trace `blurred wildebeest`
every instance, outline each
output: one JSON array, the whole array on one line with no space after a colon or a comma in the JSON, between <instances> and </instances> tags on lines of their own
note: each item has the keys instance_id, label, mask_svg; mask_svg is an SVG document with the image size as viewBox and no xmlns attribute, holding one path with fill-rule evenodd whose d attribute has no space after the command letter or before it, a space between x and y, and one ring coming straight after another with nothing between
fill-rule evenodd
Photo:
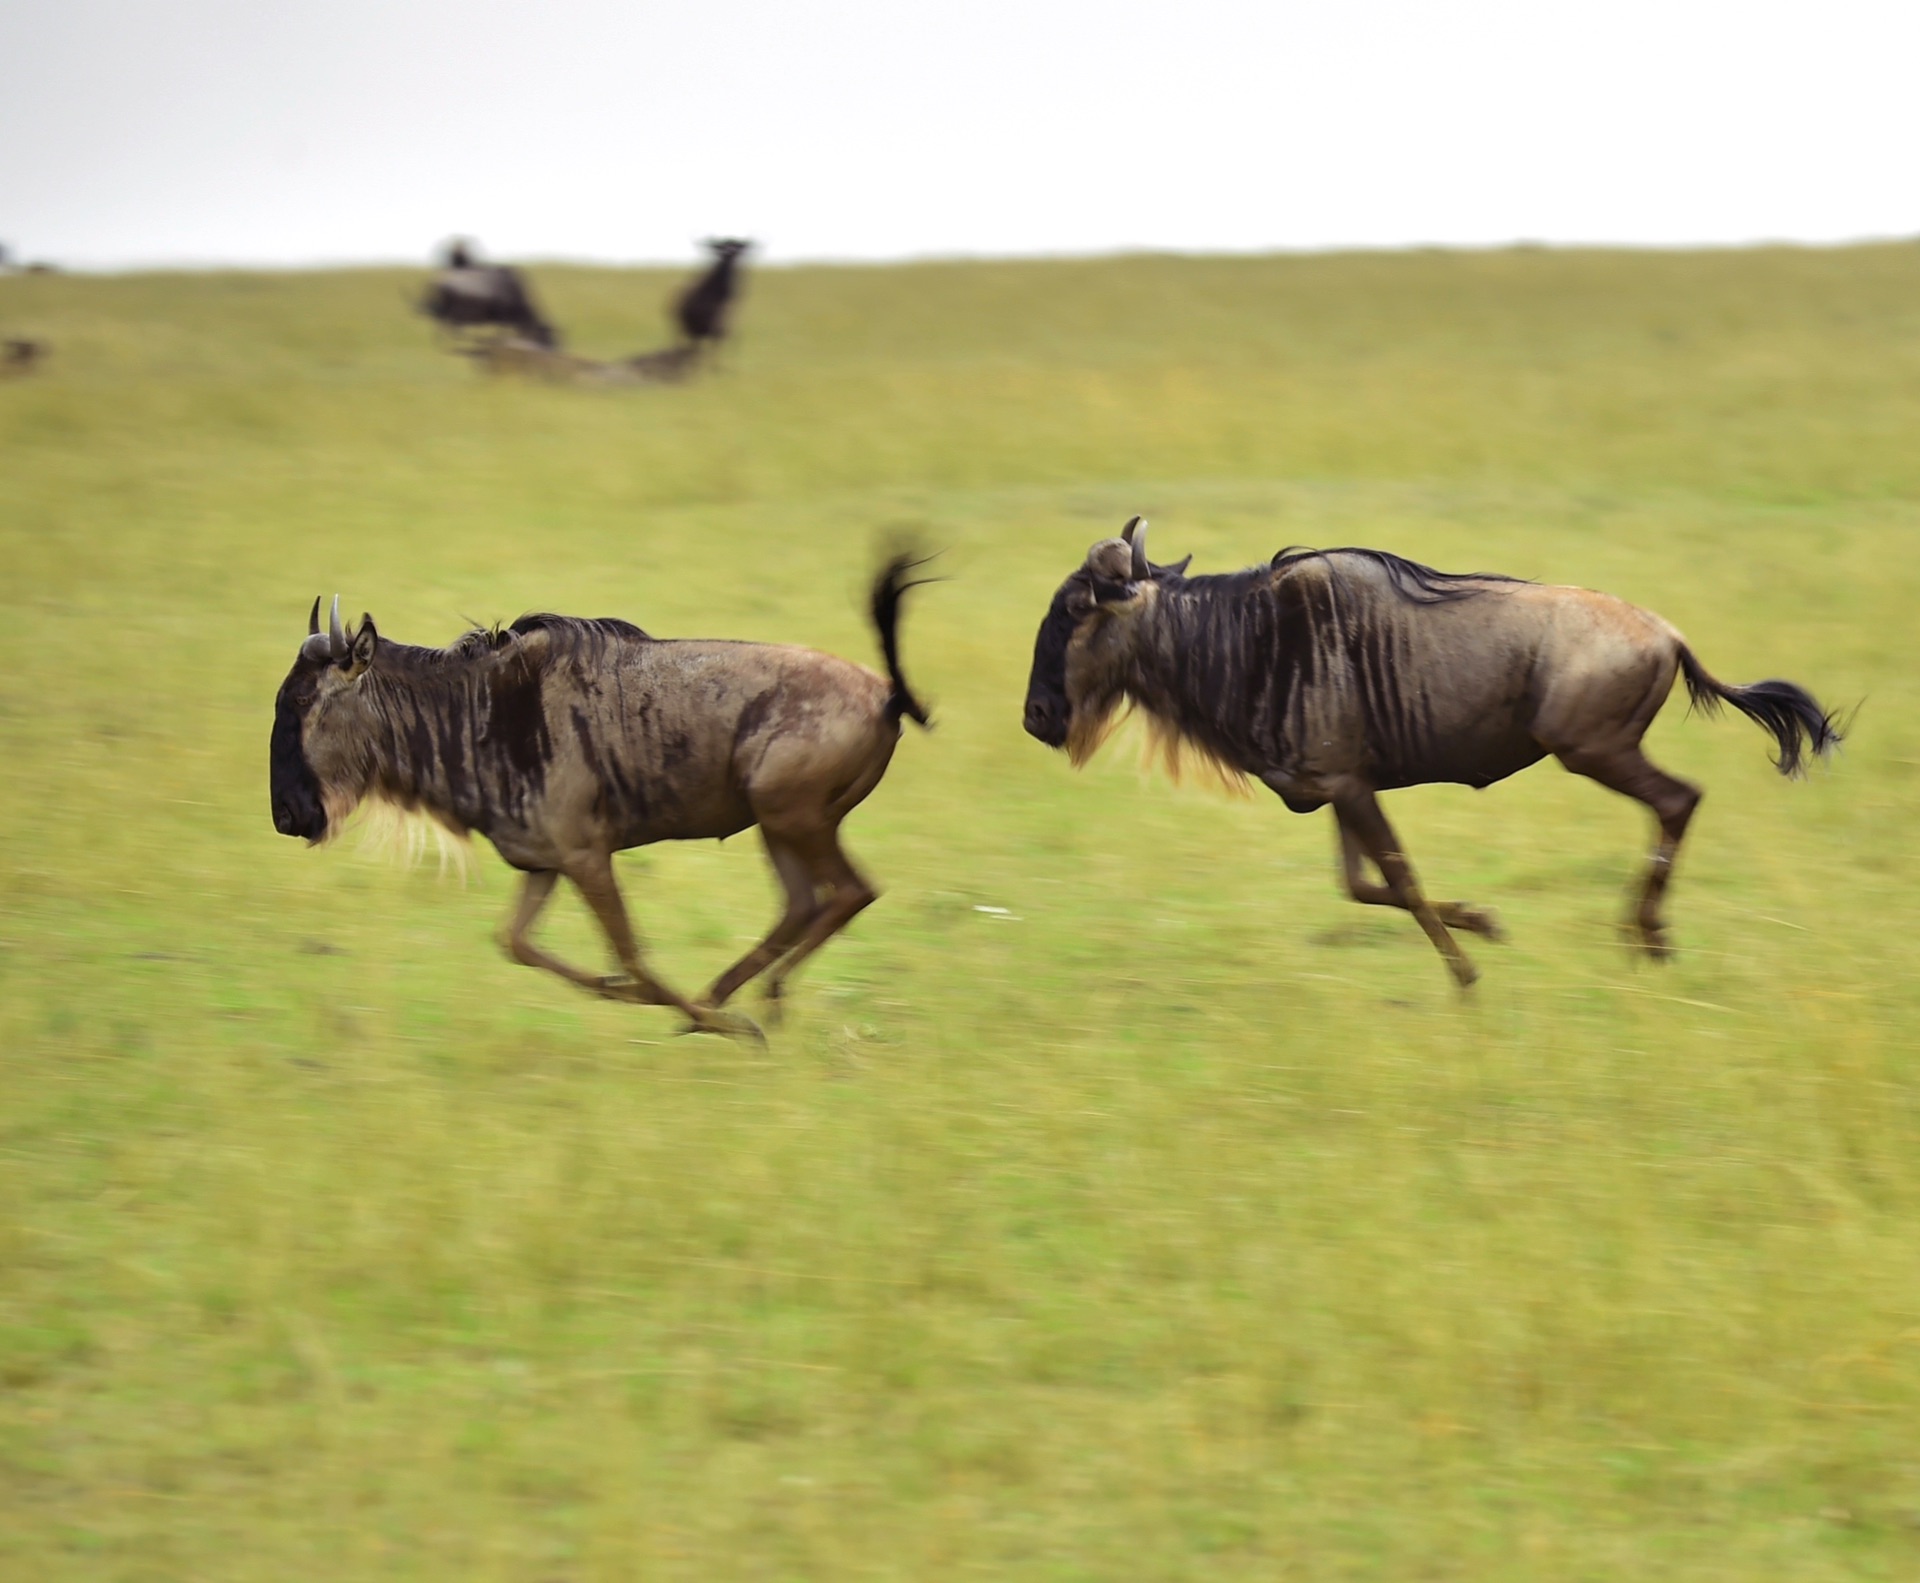
<instances>
[{"instance_id":1,"label":"blurred wildebeest","mask_svg":"<svg viewBox=\"0 0 1920 1583\"><path fill-rule=\"evenodd\" d=\"M503 942L512 957L612 999L679 1008L696 1029L758 1035L752 1022L718 1009L743 985L771 968L767 997L777 1001L786 977L878 894L847 858L837 836L842 821L881 781L907 717L925 726L928 716L902 676L897 643L898 608L919 563L901 554L880 569L869 602L888 676L808 648L746 642L655 640L625 621L529 614L505 629L470 631L443 650L382 641L369 616L350 634L340 625L337 596L324 633L316 599L306 640L278 695L271 744L271 799L275 829L316 844L333 834L359 803L378 802L425 813L459 837L479 831L527 878ZM764 940L721 975L698 1002L667 988L644 966L614 875L612 853L657 841L722 838L756 825L786 894L783 915ZM581 891L611 943L625 976L599 977L564 963L531 943L529 932L563 875Z\"/></svg>"},{"instance_id":2,"label":"blurred wildebeest","mask_svg":"<svg viewBox=\"0 0 1920 1583\"><path fill-rule=\"evenodd\" d=\"M1491 914L1459 903L1427 901L1375 796L1380 790L1445 781L1484 788L1552 754L1568 768L1649 806L1660 836L1633 915L1640 945L1656 958L1670 951L1660 903L1701 790L1653 766L1640 744L1680 674L1694 705L1710 713L1727 701L1773 734L1783 775L1801 773L1804 742L1822 757L1842 739L1838 724L1802 687L1776 679L1736 688L1710 677L1669 622L1605 594L1484 574L1448 575L1378 550L1283 551L1268 565L1226 575L1187 578L1184 567L1149 564L1142 519L1131 520L1120 538L1099 541L1058 591L1038 632L1024 718L1027 732L1082 764L1104 739L1124 699L1144 711L1172 769L1186 750L1230 778L1257 778L1297 813L1333 806L1346 885L1355 901L1411 911L1464 987L1477 976L1448 926L1498 939ZM1367 877L1362 858L1372 861L1385 883Z\"/></svg>"},{"instance_id":3,"label":"blurred wildebeest","mask_svg":"<svg viewBox=\"0 0 1920 1583\"><path fill-rule=\"evenodd\" d=\"M737 294L741 258L751 246L750 241L742 239L713 239L704 243L714 256L711 265L676 301L675 316L683 336L691 343L720 342L727 332L730 307Z\"/></svg>"},{"instance_id":4,"label":"blurred wildebeest","mask_svg":"<svg viewBox=\"0 0 1920 1583\"><path fill-rule=\"evenodd\" d=\"M17 377L30 373L44 361L50 349L47 343L25 338L9 338L0 343L0 376Z\"/></svg>"},{"instance_id":5,"label":"blurred wildebeest","mask_svg":"<svg viewBox=\"0 0 1920 1583\"><path fill-rule=\"evenodd\" d=\"M442 267L417 303L419 310L451 334L466 330L499 330L552 350L560 344L556 330L539 311L521 274L510 266L479 264L463 241L450 244Z\"/></svg>"}]
</instances>

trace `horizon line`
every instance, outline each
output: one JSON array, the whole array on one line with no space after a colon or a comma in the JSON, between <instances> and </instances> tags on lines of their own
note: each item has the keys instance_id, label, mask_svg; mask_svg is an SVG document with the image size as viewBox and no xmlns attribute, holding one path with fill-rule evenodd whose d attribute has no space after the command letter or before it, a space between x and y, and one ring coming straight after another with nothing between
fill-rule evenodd
<instances>
[{"instance_id":1,"label":"horizon line","mask_svg":"<svg viewBox=\"0 0 1920 1583\"><path fill-rule=\"evenodd\" d=\"M1777 251L1824 251L1920 244L1920 233L1864 233L1837 238L1764 237L1671 241L1514 238L1498 241L1451 242L1427 241L1214 247L1124 244L1103 248L994 251L941 250L874 256L822 252L757 258L756 269L848 268L870 269L968 264L1090 262L1136 258L1237 259L1507 253L1511 252L1672 254ZM357 255L296 260L180 258L110 262L71 262L14 251L8 244L9 257L19 260L0 268L0 277L24 275L34 266L49 266L55 274L106 276L162 274L285 274L437 268L435 262L395 256ZM700 255L620 257L602 254L521 252L493 258L521 266L623 270L681 269L702 264Z\"/></svg>"}]
</instances>

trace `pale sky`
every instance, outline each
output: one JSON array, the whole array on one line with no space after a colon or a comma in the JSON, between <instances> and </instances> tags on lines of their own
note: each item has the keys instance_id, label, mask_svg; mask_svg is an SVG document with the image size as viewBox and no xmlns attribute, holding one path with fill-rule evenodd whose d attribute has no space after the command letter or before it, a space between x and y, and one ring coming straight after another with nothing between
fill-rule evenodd
<instances>
[{"instance_id":1,"label":"pale sky","mask_svg":"<svg viewBox=\"0 0 1920 1583\"><path fill-rule=\"evenodd\" d=\"M705 234L751 235L773 260L1544 242L1672 245L1920 234L1920 3L1481 0L1135 4L1128 0L809 0L805 3L433 0L0 0L0 239L20 254L80 266L422 261L448 235L472 235L495 257L685 261Z\"/></svg>"}]
</instances>

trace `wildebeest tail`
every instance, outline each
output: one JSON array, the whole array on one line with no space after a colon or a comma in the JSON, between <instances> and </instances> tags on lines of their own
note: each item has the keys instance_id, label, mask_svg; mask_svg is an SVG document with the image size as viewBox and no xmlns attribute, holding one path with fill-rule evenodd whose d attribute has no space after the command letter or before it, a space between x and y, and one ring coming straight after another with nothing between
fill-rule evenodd
<instances>
[{"instance_id":1,"label":"wildebeest tail","mask_svg":"<svg viewBox=\"0 0 1920 1583\"><path fill-rule=\"evenodd\" d=\"M914 579L912 574L927 564L930 559L902 551L891 556L882 567L873 584L870 605L871 616L878 632L892 689L885 707L887 719L897 722L903 715L925 728L930 725L930 717L905 680L899 660L897 631L900 607L905 592L935 579Z\"/></svg>"},{"instance_id":2,"label":"wildebeest tail","mask_svg":"<svg viewBox=\"0 0 1920 1583\"><path fill-rule=\"evenodd\" d=\"M1823 710L1808 691L1787 680L1771 679L1744 686L1727 685L1712 677L1685 645L1680 646L1679 658L1692 706L1709 715L1716 713L1724 700L1771 733L1779 748L1774 762L1782 774L1791 777L1805 774L1804 744L1809 744L1815 757L1824 757L1844 739L1836 714Z\"/></svg>"}]
</instances>

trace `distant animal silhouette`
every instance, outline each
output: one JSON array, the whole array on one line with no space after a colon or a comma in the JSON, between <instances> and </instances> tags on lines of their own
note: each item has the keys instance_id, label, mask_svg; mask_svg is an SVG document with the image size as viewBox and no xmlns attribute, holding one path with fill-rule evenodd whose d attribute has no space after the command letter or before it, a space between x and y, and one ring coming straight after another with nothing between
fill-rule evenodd
<instances>
[{"instance_id":1,"label":"distant animal silhouette","mask_svg":"<svg viewBox=\"0 0 1920 1583\"><path fill-rule=\"evenodd\" d=\"M551 350L559 347L559 337L553 325L540 313L520 272L508 266L480 264L465 241L454 241L445 252L444 265L417 303L419 310L450 334L473 330L501 330Z\"/></svg>"},{"instance_id":2,"label":"distant animal silhouette","mask_svg":"<svg viewBox=\"0 0 1920 1583\"><path fill-rule=\"evenodd\" d=\"M0 377L20 377L32 372L44 361L50 350L47 343L24 338L10 338L0 343Z\"/></svg>"},{"instance_id":3,"label":"distant animal silhouette","mask_svg":"<svg viewBox=\"0 0 1920 1583\"><path fill-rule=\"evenodd\" d=\"M739 292L740 260L753 244L743 239L712 239L705 244L714 255L712 264L676 301L675 316L682 335L691 343L718 343L727 335L730 309Z\"/></svg>"}]
</instances>

